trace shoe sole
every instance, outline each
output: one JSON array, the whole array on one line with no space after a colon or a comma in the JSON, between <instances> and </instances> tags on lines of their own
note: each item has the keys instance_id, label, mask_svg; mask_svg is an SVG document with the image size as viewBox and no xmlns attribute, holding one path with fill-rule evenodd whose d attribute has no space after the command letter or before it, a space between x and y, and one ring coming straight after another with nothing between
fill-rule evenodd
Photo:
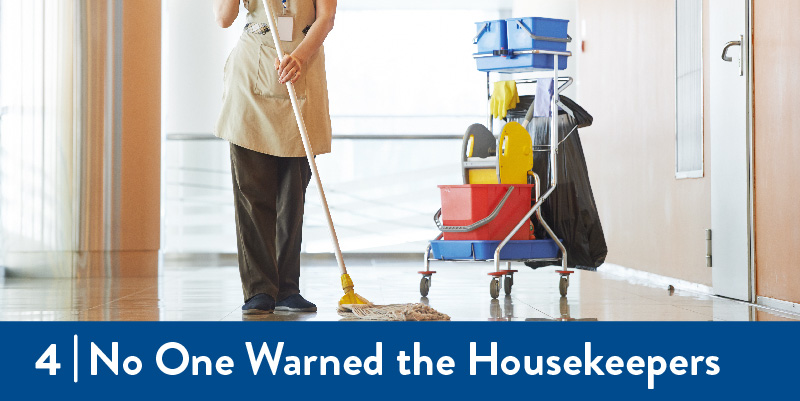
<instances>
[{"instance_id":1,"label":"shoe sole","mask_svg":"<svg viewBox=\"0 0 800 401\"><path fill-rule=\"evenodd\" d=\"M243 310L242 313L244 315L265 315L272 314L274 310L265 310L253 309L249 309L247 310Z\"/></svg>"},{"instance_id":2,"label":"shoe sole","mask_svg":"<svg viewBox=\"0 0 800 401\"><path fill-rule=\"evenodd\" d=\"M302 312L315 312L317 311L317 307L302 308L292 308L284 306L276 306L275 310L278 311Z\"/></svg>"}]
</instances>

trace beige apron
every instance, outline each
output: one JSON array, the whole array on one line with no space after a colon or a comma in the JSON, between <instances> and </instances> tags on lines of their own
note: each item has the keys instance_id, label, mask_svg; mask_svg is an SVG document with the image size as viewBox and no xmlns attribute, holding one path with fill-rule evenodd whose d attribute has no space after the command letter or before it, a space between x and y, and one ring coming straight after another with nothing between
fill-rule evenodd
<instances>
[{"instance_id":1,"label":"beige apron","mask_svg":"<svg viewBox=\"0 0 800 401\"><path fill-rule=\"evenodd\" d=\"M215 135L239 146L262 153L282 157L304 157L305 153L286 86L280 83L273 63L277 55L271 34L262 35L244 32L230 55L224 69L223 107L216 128ZM325 69L324 48L320 48L304 65L302 74L295 84L295 88L314 155L329 153L331 148L331 130ZM297 48L305 37L303 30L316 20L315 0L288 0L288 14L294 17L293 42L281 42L283 51L290 54ZM261 0L243 0L248 11L247 22L267 22L267 17ZM283 8L281 0L268 0L275 14L281 15Z\"/></svg>"}]
</instances>

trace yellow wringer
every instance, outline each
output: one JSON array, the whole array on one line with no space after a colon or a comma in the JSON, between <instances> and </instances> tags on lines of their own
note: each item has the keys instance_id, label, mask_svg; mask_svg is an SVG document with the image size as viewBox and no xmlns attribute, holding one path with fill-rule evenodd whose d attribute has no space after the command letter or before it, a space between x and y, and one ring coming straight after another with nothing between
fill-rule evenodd
<instances>
[{"instance_id":1,"label":"yellow wringer","mask_svg":"<svg viewBox=\"0 0 800 401\"><path fill-rule=\"evenodd\" d=\"M498 173L501 184L528 184L528 172L532 170L533 166L532 149L532 141L530 135L524 127L516 122L511 122L506 124L502 132L499 143L500 149L498 159L499 164Z\"/></svg>"},{"instance_id":2,"label":"yellow wringer","mask_svg":"<svg viewBox=\"0 0 800 401\"><path fill-rule=\"evenodd\" d=\"M528 172L533 168L532 147L532 140L526 129L517 122L510 122L504 127L498 144L489 130L482 125L476 124L470 127L464 137L462 161L464 184L527 184Z\"/></svg>"}]
</instances>

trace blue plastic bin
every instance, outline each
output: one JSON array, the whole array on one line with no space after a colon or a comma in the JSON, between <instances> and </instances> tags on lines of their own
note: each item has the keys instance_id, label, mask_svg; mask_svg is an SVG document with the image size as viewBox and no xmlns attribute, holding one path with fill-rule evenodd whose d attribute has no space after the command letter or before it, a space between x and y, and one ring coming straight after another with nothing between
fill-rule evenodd
<instances>
[{"instance_id":1,"label":"blue plastic bin","mask_svg":"<svg viewBox=\"0 0 800 401\"><path fill-rule=\"evenodd\" d=\"M514 18L506 20L507 24L507 41L508 49L531 49L561 51L566 51L567 47L567 42L563 42L568 38L568 20L555 19L535 17L528 17L524 18ZM563 41L556 41L546 40L550 38ZM531 34L540 38L536 39L532 38Z\"/></svg>"},{"instance_id":2,"label":"blue plastic bin","mask_svg":"<svg viewBox=\"0 0 800 401\"><path fill-rule=\"evenodd\" d=\"M478 52L490 52L497 50L507 49L508 45L507 24L505 20L497 20L493 21L476 22L477 29L476 42L478 48Z\"/></svg>"},{"instance_id":3,"label":"blue plastic bin","mask_svg":"<svg viewBox=\"0 0 800 401\"><path fill-rule=\"evenodd\" d=\"M544 54L508 55L496 55L498 50L518 51L533 50L566 51L569 38L567 31L569 20L534 17L513 18L502 21L490 21L477 23L479 34L477 55L493 55L489 57L476 57L478 71L485 71L522 72L537 69L553 69L553 56ZM559 56L559 71L567 68L568 56ZM504 29L507 37L505 42L499 40L493 35ZM501 22L505 23L500 27Z\"/></svg>"},{"instance_id":4,"label":"blue plastic bin","mask_svg":"<svg viewBox=\"0 0 800 401\"><path fill-rule=\"evenodd\" d=\"M433 258L439 260L493 260L495 251L502 241L431 241ZM558 259L559 255L559 248L553 240L509 241L501 251L500 258L506 260Z\"/></svg>"},{"instance_id":5,"label":"blue plastic bin","mask_svg":"<svg viewBox=\"0 0 800 401\"><path fill-rule=\"evenodd\" d=\"M431 241L433 256L434 259L441 260L469 260L473 259L473 241L446 241L440 240L438 241Z\"/></svg>"}]
</instances>

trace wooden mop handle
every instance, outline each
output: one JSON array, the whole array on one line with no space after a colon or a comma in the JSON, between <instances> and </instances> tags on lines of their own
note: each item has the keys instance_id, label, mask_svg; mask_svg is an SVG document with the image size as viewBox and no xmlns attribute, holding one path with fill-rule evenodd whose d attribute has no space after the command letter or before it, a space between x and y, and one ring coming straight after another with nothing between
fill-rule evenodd
<instances>
[{"instance_id":1,"label":"wooden mop handle","mask_svg":"<svg viewBox=\"0 0 800 401\"><path fill-rule=\"evenodd\" d=\"M296 119L299 128L307 159L312 171L312 174L316 181L317 187L327 220L336 258L342 275L347 274L341 251L326 198L308 137L302 114L297 99L295 89L291 81L287 81L286 84ZM267 16L270 30L279 59L282 62L285 56L282 50L272 11L267 0L262 0Z\"/></svg>"}]
</instances>

